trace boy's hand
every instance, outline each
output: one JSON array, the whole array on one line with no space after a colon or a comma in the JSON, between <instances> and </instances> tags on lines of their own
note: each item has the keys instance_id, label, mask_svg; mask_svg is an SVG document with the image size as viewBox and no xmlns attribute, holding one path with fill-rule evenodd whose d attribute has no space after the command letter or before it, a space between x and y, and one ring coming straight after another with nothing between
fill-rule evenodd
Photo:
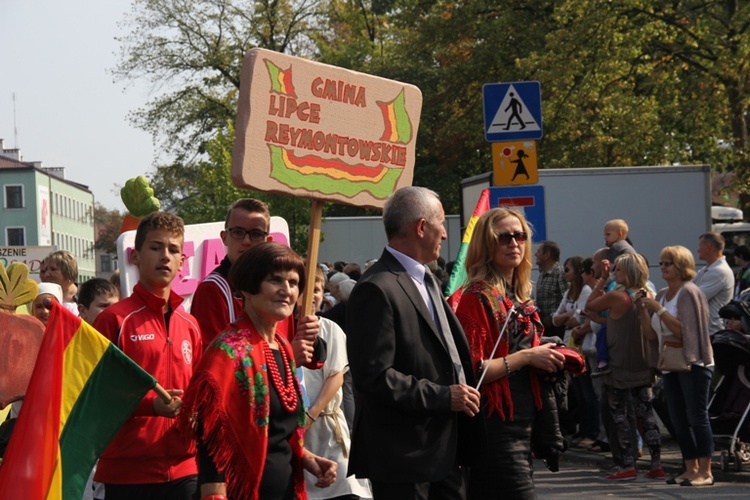
<instances>
[{"instance_id":1,"label":"boy's hand","mask_svg":"<svg viewBox=\"0 0 750 500\"><path fill-rule=\"evenodd\" d=\"M302 318L298 321L296 333L292 342L292 347L296 366L305 366L313 361L314 349L314 340L318 337L319 329L319 321L317 316L313 315L309 315Z\"/></svg>"},{"instance_id":2,"label":"boy's hand","mask_svg":"<svg viewBox=\"0 0 750 500\"><path fill-rule=\"evenodd\" d=\"M159 397L155 398L153 402L154 411L158 416L162 416L168 418L174 418L178 416L180 412L182 404L182 400L178 396L182 395L184 391L177 389L171 389L166 391L172 396L172 401L168 404Z\"/></svg>"}]
</instances>

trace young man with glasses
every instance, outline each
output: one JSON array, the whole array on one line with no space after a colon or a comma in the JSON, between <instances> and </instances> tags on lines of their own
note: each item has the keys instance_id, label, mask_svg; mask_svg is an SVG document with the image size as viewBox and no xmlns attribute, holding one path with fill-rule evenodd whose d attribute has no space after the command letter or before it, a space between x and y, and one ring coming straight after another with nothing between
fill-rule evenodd
<instances>
[{"instance_id":1,"label":"young man with glasses","mask_svg":"<svg viewBox=\"0 0 750 500\"><path fill-rule=\"evenodd\" d=\"M199 284L193 297L191 312L198 321L202 333L204 349L208 347L215 337L226 329L227 325L236 321L242 312L242 297L231 289L228 278L231 267L243 253L257 245L270 240L270 212L265 202L251 198L243 198L232 204L227 213L225 229L221 231L220 236L227 250L226 256L219 265ZM312 315L300 318L295 328L293 316L279 326L291 341L297 365L315 369L325 360L325 343L318 339L318 321L316 316ZM296 331L294 335L289 334Z\"/></svg>"}]
</instances>

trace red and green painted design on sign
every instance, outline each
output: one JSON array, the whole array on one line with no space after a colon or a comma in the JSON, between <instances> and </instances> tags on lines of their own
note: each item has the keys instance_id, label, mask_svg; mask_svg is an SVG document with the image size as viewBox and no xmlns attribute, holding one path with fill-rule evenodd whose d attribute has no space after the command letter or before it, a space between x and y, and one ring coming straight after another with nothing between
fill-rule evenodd
<instances>
[{"instance_id":1,"label":"red and green painted design on sign","mask_svg":"<svg viewBox=\"0 0 750 500\"><path fill-rule=\"evenodd\" d=\"M362 164L352 165L347 164L338 159L323 159L316 156L308 155L300 157L295 156L294 151L273 145L269 145L272 160L271 177L295 190L300 188L323 194L340 194L351 198L366 191L376 198L385 200L395 189L396 184L403 172L403 168L393 168L380 164L374 168Z\"/></svg>"},{"instance_id":2,"label":"red and green painted design on sign","mask_svg":"<svg viewBox=\"0 0 750 500\"><path fill-rule=\"evenodd\" d=\"M375 101L382 111L385 129L381 139L389 142L406 144L410 142L412 138L412 127L410 119L405 106L405 92L403 88L396 98L390 102L380 101Z\"/></svg>"},{"instance_id":3,"label":"red and green painted design on sign","mask_svg":"<svg viewBox=\"0 0 750 500\"><path fill-rule=\"evenodd\" d=\"M285 70L280 69L278 66L268 59L264 59L269 75L271 81L272 91L278 93L297 98L292 79L292 70L291 66Z\"/></svg>"}]
</instances>

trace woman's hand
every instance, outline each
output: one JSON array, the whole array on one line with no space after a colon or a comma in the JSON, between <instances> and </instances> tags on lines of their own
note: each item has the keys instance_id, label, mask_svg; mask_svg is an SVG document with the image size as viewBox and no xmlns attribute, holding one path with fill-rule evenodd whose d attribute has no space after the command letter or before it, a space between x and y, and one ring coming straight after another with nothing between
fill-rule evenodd
<instances>
[{"instance_id":1,"label":"woman's hand","mask_svg":"<svg viewBox=\"0 0 750 500\"><path fill-rule=\"evenodd\" d=\"M648 297L642 297L637 299L636 303L643 309L652 313L659 311L662 307L662 304L661 304L652 298Z\"/></svg>"},{"instance_id":2,"label":"woman's hand","mask_svg":"<svg viewBox=\"0 0 750 500\"><path fill-rule=\"evenodd\" d=\"M556 372L564 367L565 358L563 354L555 350L555 343L550 343L519 351L525 353L528 357L528 365L547 372L552 373Z\"/></svg>"},{"instance_id":3,"label":"woman's hand","mask_svg":"<svg viewBox=\"0 0 750 500\"><path fill-rule=\"evenodd\" d=\"M326 488L330 486L336 481L337 475L336 471L338 464L335 462L326 458L316 455L304 449L304 455L302 461L303 467L317 478L316 487L321 488Z\"/></svg>"}]
</instances>

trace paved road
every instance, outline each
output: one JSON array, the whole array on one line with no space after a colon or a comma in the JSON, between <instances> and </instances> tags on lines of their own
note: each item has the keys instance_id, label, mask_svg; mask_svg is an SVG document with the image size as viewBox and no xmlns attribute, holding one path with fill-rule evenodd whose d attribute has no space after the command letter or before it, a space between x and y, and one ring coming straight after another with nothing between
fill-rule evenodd
<instances>
[{"instance_id":1,"label":"paved road","mask_svg":"<svg viewBox=\"0 0 750 500\"><path fill-rule=\"evenodd\" d=\"M572 461L567 457L561 464L560 471L553 474L546 470L541 462L535 462L535 479L537 495L540 499L597 499L601 498L636 499L652 498L675 499L709 498L728 499L750 498L750 472L734 473L721 473L717 464L712 468L717 481L713 487L692 488L675 485L667 485L664 480L649 480L640 475L636 481L620 482L608 481L604 479L605 471L600 470L597 464L580 460Z\"/></svg>"}]
</instances>

